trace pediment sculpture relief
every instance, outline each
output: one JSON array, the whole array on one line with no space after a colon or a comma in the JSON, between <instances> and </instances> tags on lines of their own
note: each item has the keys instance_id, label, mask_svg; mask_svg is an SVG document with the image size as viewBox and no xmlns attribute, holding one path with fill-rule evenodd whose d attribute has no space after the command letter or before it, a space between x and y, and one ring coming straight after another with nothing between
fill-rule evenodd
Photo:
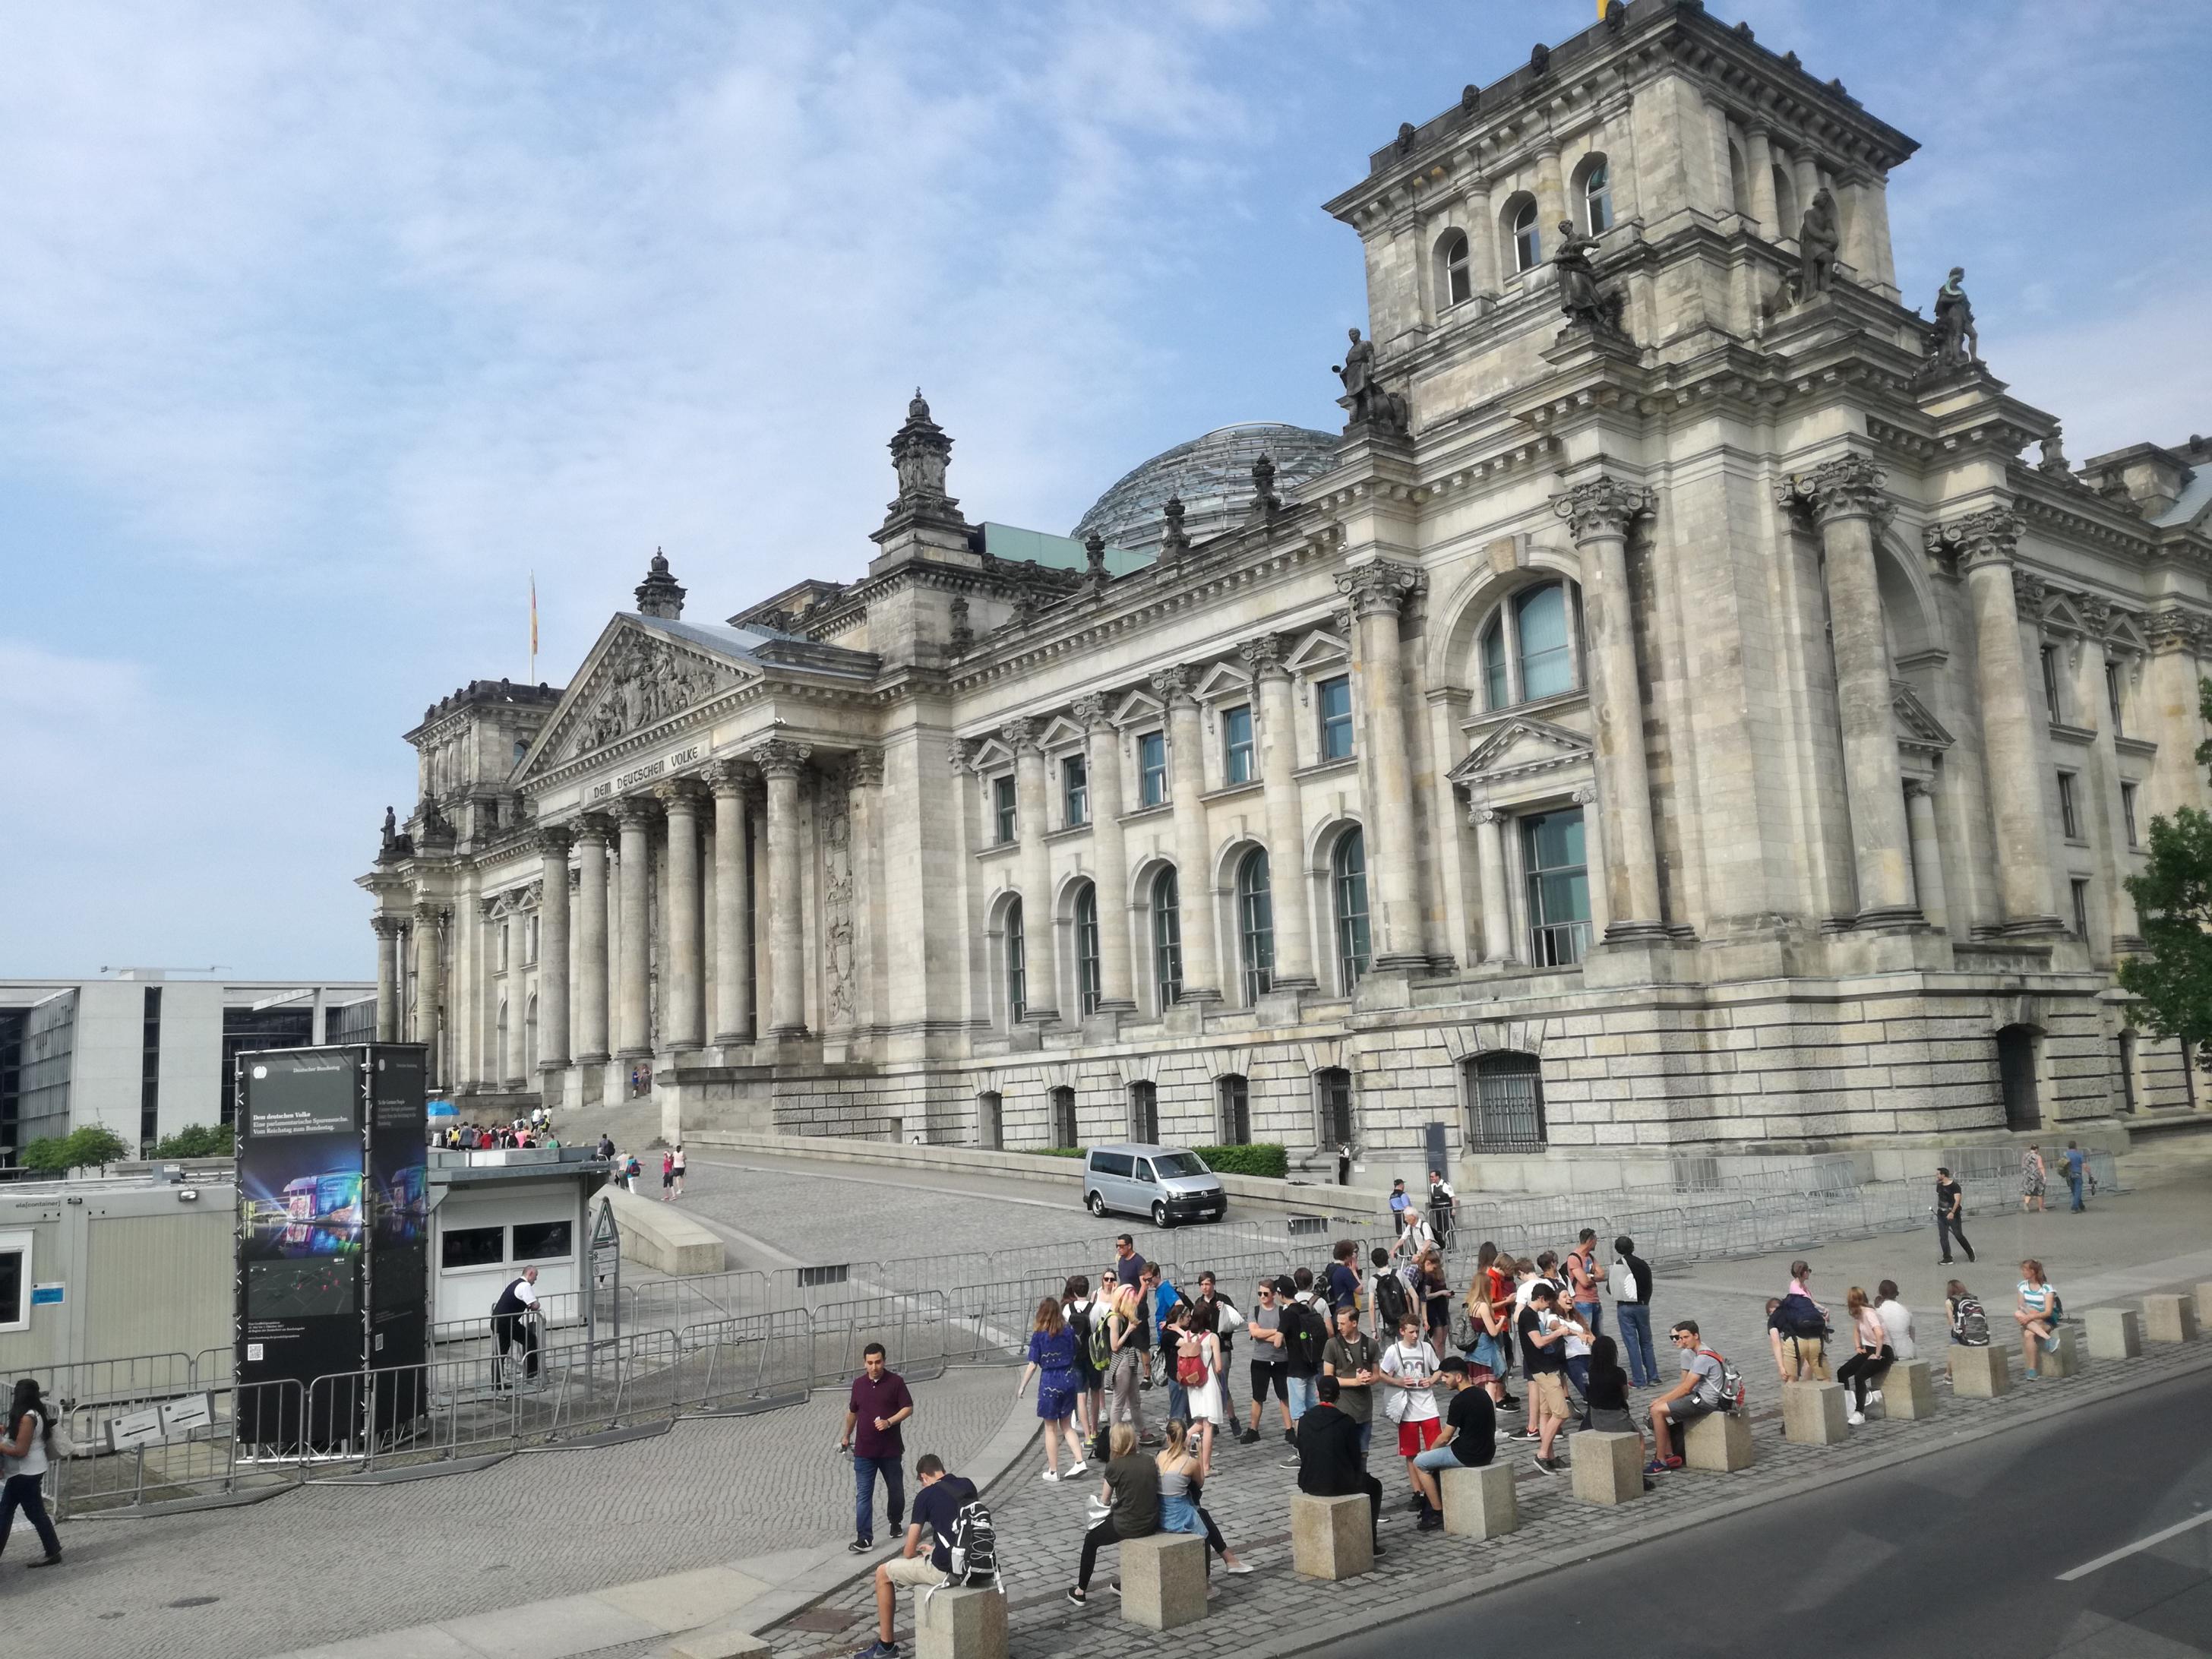
<instances>
[{"instance_id":1,"label":"pediment sculpture relief","mask_svg":"<svg viewBox=\"0 0 2212 1659\"><path fill-rule=\"evenodd\" d=\"M654 641L634 635L616 647L601 669L592 700L583 707L574 719L567 753L571 758L605 747L632 733L659 723L734 683L735 676Z\"/></svg>"}]
</instances>

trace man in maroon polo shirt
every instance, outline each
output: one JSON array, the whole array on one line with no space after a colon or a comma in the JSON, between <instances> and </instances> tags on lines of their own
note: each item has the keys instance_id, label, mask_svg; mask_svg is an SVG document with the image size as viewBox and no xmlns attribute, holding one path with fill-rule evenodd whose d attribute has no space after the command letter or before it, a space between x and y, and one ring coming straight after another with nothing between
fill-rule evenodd
<instances>
[{"instance_id":1,"label":"man in maroon polo shirt","mask_svg":"<svg viewBox=\"0 0 2212 1659\"><path fill-rule=\"evenodd\" d=\"M851 1452L855 1479L856 1535L849 1552L862 1554L873 1547L872 1502L876 1476L882 1474L887 1497L887 1535L896 1536L905 1512L902 1425L911 1416L915 1405L903 1379L888 1369L886 1352L880 1343L872 1343L863 1351L864 1371L852 1384L839 1449Z\"/></svg>"}]
</instances>

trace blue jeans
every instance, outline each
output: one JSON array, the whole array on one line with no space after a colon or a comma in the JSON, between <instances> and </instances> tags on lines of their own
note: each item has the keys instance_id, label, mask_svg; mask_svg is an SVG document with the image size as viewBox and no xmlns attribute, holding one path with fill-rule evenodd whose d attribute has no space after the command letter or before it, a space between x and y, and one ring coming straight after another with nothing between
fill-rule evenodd
<instances>
[{"instance_id":1,"label":"blue jeans","mask_svg":"<svg viewBox=\"0 0 2212 1659\"><path fill-rule=\"evenodd\" d=\"M1171 1419L1179 1419L1188 1424L1189 1419L1188 1390L1182 1382L1171 1381L1169 1385L1168 1416Z\"/></svg>"},{"instance_id":2,"label":"blue jeans","mask_svg":"<svg viewBox=\"0 0 2212 1659\"><path fill-rule=\"evenodd\" d=\"M2081 1178L2069 1172L2068 1181L2071 1199L2071 1211L2080 1212L2085 1209L2083 1196L2084 1183Z\"/></svg>"},{"instance_id":3,"label":"blue jeans","mask_svg":"<svg viewBox=\"0 0 2212 1659\"><path fill-rule=\"evenodd\" d=\"M1656 1386L1660 1379L1658 1365L1653 1348L1648 1304L1616 1304L1616 1314L1620 1330L1620 1342L1634 1387Z\"/></svg>"},{"instance_id":4,"label":"blue jeans","mask_svg":"<svg viewBox=\"0 0 2212 1659\"><path fill-rule=\"evenodd\" d=\"M1286 1377L1288 1398L1287 1404L1291 1421L1295 1425L1316 1401L1316 1377L1301 1378L1294 1375Z\"/></svg>"},{"instance_id":5,"label":"blue jeans","mask_svg":"<svg viewBox=\"0 0 2212 1659\"><path fill-rule=\"evenodd\" d=\"M1571 1309L1575 1315L1587 1323L1593 1337L1602 1334L1602 1304L1576 1303Z\"/></svg>"},{"instance_id":6,"label":"blue jeans","mask_svg":"<svg viewBox=\"0 0 2212 1659\"><path fill-rule=\"evenodd\" d=\"M1362 1421L1358 1425L1358 1436L1360 1455L1363 1465L1366 1462L1371 1441L1372 1427L1371 1421Z\"/></svg>"},{"instance_id":7,"label":"blue jeans","mask_svg":"<svg viewBox=\"0 0 2212 1659\"><path fill-rule=\"evenodd\" d=\"M884 1483L888 1505L887 1537L899 1537L906 1511L902 1455L870 1459L855 1454L852 1460L855 1480L856 1538L862 1542L873 1541L872 1508L876 1478L879 1473Z\"/></svg>"}]
</instances>

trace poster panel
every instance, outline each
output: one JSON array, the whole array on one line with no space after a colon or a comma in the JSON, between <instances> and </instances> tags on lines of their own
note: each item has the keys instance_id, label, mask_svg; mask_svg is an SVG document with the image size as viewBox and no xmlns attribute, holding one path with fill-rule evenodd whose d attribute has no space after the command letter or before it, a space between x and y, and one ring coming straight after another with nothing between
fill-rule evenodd
<instances>
[{"instance_id":1,"label":"poster panel","mask_svg":"<svg viewBox=\"0 0 2212 1659\"><path fill-rule=\"evenodd\" d=\"M426 1407L422 1375L417 1369L428 1358L429 1317L427 1247L428 1227L425 1051L420 1047L380 1045L368 1051L369 1234L368 1246L368 1366L377 1377L374 1396L376 1427L383 1434L420 1417Z\"/></svg>"}]
</instances>

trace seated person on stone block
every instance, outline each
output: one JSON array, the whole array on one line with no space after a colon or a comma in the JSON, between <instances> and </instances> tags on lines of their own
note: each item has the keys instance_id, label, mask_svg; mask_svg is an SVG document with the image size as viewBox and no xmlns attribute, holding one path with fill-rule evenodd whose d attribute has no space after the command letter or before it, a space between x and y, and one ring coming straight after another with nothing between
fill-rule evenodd
<instances>
[{"instance_id":1,"label":"seated person on stone block","mask_svg":"<svg viewBox=\"0 0 2212 1659\"><path fill-rule=\"evenodd\" d=\"M1443 1526L1442 1473L1449 1468L1486 1467L1494 1462L1497 1409L1486 1389L1473 1381L1466 1358L1455 1354L1445 1357L1440 1364L1440 1381L1449 1394L1441 1437L1411 1460L1413 1474L1426 1505L1419 1528L1433 1531Z\"/></svg>"},{"instance_id":2,"label":"seated person on stone block","mask_svg":"<svg viewBox=\"0 0 2212 1659\"><path fill-rule=\"evenodd\" d=\"M1670 1437L1674 1432L1685 1435L1693 1424L1721 1406L1723 1371L1720 1359L1701 1346L1700 1328L1694 1320L1683 1320L1672 1326L1671 1337L1678 1352L1681 1370L1680 1381L1648 1408L1654 1437L1654 1455L1645 1471L1647 1474L1682 1468L1683 1458Z\"/></svg>"},{"instance_id":3,"label":"seated person on stone block","mask_svg":"<svg viewBox=\"0 0 2212 1659\"><path fill-rule=\"evenodd\" d=\"M1130 1423L1117 1423L1111 1426L1109 1458L1100 1498L1109 1507L1107 1516L1085 1533L1077 1581L1066 1593L1066 1600L1078 1607L1087 1605L1088 1587L1101 1546L1150 1535L1158 1530L1160 1514L1160 1471L1152 1458L1139 1454L1137 1431Z\"/></svg>"},{"instance_id":4,"label":"seated person on stone block","mask_svg":"<svg viewBox=\"0 0 2212 1659\"><path fill-rule=\"evenodd\" d=\"M1361 1449L1360 1425L1340 1408L1340 1380L1332 1375L1316 1378L1317 1404L1299 1418L1297 1425L1298 1486L1304 1494L1319 1497L1336 1497L1364 1493L1370 1501L1371 1526L1378 1528L1382 1492L1380 1481L1367 1471ZM1379 1540L1372 1547L1376 1556L1385 1553Z\"/></svg>"},{"instance_id":5,"label":"seated person on stone block","mask_svg":"<svg viewBox=\"0 0 2212 1659\"><path fill-rule=\"evenodd\" d=\"M878 1565L874 1575L878 1616L877 1640L872 1646L860 1650L854 1659L895 1659L900 1650L892 1636L896 1591L901 1585L916 1590L918 1597L947 1583L951 1566L950 1552L960 1509L975 1500L977 1490L970 1480L947 1473L939 1456L927 1453L915 1465L920 1486L899 1555Z\"/></svg>"}]
</instances>

